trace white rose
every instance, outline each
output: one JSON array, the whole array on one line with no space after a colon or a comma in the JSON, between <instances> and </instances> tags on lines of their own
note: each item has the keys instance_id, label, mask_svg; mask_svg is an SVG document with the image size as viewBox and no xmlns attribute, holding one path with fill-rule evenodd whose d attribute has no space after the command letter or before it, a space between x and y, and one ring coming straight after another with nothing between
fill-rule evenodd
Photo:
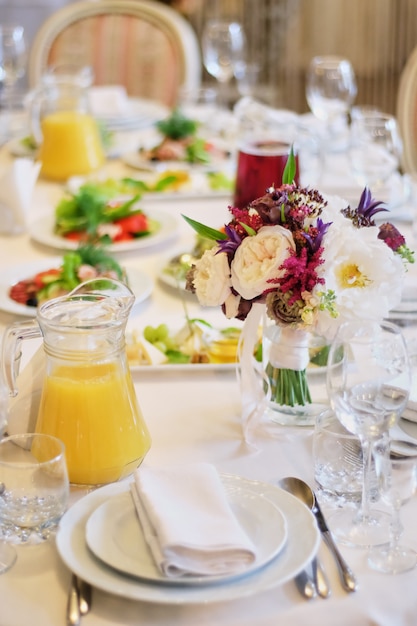
<instances>
[{"instance_id":1,"label":"white rose","mask_svg":"<svg viewBox=\"0 0 417 626\"><path fill-rule=\"evenodd\" d=\"M219 248L217 246L205 251L202 257L197 261L193 279L194 288L199 302L204 306L217 306L222 305L231 293L230 271L227 254L223 252L218 252Z\"/></svg>"},{"instance_id":2,"label":"white rose","mask_svg":"<svg viewBox=\"0 0 417 626\"><path fill-rule=\"evenodd\" d=\"M284 273L279 268L290 255L290 249L295 250L295 244L291 232L281 226L263 226L255 236L249 236L244 239L238 248L231 265L232 286L243 298L250 300L260 295L266 290L274 286L268 280L281 277Z\"/></svg>"}]
</instances>

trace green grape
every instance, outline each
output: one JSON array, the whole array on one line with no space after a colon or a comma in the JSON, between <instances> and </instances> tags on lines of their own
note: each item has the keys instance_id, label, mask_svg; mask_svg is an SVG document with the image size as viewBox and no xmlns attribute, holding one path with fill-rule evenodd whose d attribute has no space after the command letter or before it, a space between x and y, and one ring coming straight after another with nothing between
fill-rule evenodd
<instances>
[{"instance_id":1,"label":"green grape","mask_svg":"<svg viewBox=\"0 0 417 626\"><path fill-rule=\"evenodd\" d=\"M165 340L169 335L169 330L167 325L163 323L156 328L157 335L160 340Z\"/></svg>"},{"instance_id":2,"label":"green grape","mask_svg":"<svg viewBox=\"0 0 417 626\"><path fill-rule=\"evenodd\" d=\"M157 329L149 325L145 327L143 332L144 338L148 341L153 344L158 339L157 330Z\"/></svg>"},{"instance_id":3,"label":"green grape","mask_svg":"<svg viewBox=\"0 0 417 626\"><path fill-rule=\"evenodd\" d=\"M167 336L164 341L167 351L172 350L174 350L178 348L177 344L171 337Z\"/></svg>"},{"instance_id":4,"label":"green grape","mask_svg":"<svg viewBox=\"0 0 417 626\"><path fill-rule=\"evenodd\" d=\"M153 342L154 347L155 347L159 350L165 354L167 350L167 346L166 345L163 341L159 340Z\"/></svg>"}]
</instances>

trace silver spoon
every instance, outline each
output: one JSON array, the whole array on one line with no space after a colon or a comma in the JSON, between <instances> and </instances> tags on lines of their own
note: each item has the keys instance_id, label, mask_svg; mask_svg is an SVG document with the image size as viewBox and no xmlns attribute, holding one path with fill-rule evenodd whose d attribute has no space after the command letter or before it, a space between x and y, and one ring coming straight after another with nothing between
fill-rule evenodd
<instances>
[{"instance_id":1,"label":"silver spoon","mask_svg":"<svg viewBox=\"0 0 417 626\"><path fill-rule=\"evenodd\" d=\"M357 582L356 578L340 553L334 541L323 515L313 491L307 483L300 479L295 477L285 477L278 482L279 486L294 495L306 504L312 511L316 518L320 530L324 540L334 556L339 572L342 585L346 591L351 592L356 591L357 587Z\"/></svg>"}]
</instances>

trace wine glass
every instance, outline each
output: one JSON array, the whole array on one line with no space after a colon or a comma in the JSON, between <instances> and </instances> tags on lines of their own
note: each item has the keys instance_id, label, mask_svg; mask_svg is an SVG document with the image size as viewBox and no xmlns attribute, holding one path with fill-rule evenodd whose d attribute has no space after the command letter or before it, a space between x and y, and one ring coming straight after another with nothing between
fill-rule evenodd
<instances>
[{"instance_id":1,"label":"wine glass","mask_svg":"<svg viewBox=\"0 0 417 626\"><path fill-rule=\"evenodd\" d=\"M376 195L381 194L381 189L391 180L393 175L399 168L402 151L402 141L397 121L394 116L375 110L363 111L361 115L352 118L351 131L350 159L353 173L360 185L369 187Z\"/></svg>"},{"instance_id":2,"label":"wine glass","mask_svg":"<svg viewBox=\"0 0 417 626\"><path fill-rule=\"evenodd\" d=\"M400 513L401 507L410 500L417 490L417 456L404 454L392 453L389 456L383 453L380 459L376 453L376 465L379 482L381 497L392 508L392 518L390 528L390 541L388 545L372 547L368 555L368 563L374 569L383 573L396 574L413 569L417 563L417 552L409 546L399 544L403 530ZM384 462L388 456L388 464Z\"/></svg>"},{"instance_id":3,"label":"wine glass","mask_svg":"<svg viewBox=\"0 0 417 626\"><path fill-rule=\"evenodd\" d=\"M341 542L361 547L381 544L387 541L389 533L389 517L384 511L371 511L369 498L373 446L383 437L387 437L390 429L396 422L407 402L411 383L411 370L405 342L400 328L388 321L356 320L341 324L329 350L327 373L327 389L331 405L338 419L347 430L358 436L361 444L363 459L363 478L361 507L356 512L346 509L336 512L331 518L335 534Z\"/></svg>"},{"instance_id":4,"label":"wine glass","mask_svg":"<svg viewBox=\"0 0 417 626\"><path fill-rule=\"evenodd\" d=\"M25 40L24 29L21 25L5 24L0 25L0 76L1 94L6 115L4 122L5 137L10 136L10 122L11 100L16 82L25 75L26 67L26 45Z\"/></svg>"},{"instance_id":5,"label":"wine glass","mask_svg":"<svg viewBox=\"0 0 417 626\"><path fill-rule=\"evenodd\" d=\"M336 139L346 127L347 115L356 97L357 91L356 80L353 67L349 60L338 56L316 56L311 61L307 70L306 85L306 98L310 109L315 117L326 124L325 133L326 147L338 146Z\"/></svg>"},{"instance_id":6,"label":"wine glass","mask_svg":"<svg viewBox=\"0 0 417 626\"><path fill-rule=\"evenodd\" d=\"M218 82L219 88L219 99L225 106L227 103L226 88L235 74L239 72L245 63L245 58L246 38L242 27L237 21L214 20L209 20L203 32L202 39L202 48L204 64L209 74L213 76Z\"/></svg>"}]
</instances>

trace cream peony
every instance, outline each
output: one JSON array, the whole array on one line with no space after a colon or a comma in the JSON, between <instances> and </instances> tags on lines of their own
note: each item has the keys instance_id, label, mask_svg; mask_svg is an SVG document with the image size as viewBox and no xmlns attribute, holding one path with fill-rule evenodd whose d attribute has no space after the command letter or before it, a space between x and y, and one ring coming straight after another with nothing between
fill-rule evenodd
<instances>
[{"instance_id":1,"label":"cream peony","mask_svg":"<svg viewBox=\"0 0 417 626\"><path fill-rule=\"evenodd\" d=\"M400 302L405 269L402 259L397 255L381 240L377 238L378 228L374 227L357 229L346 221L343 225L336 222L325 236L324 264L318 270L326 279L326 289L334 290L336 294L335 306L339 314L335 320L326 315L319 315L317 332L322 335L331 338L339 324L350 319L381 319L388 316L389 311Z\"/></svg>"},{"instance_id":2,"label":"cream peony","mask_svg":"<svg viewBox=\"0 0 417 626\"><path fill-rule=\"evenodd\" d=\"M196 263L193 279L193 283L198 300L204 306L217 306L222 305L231 293L231 289L230 272L227 254L223 252L218 252L219 248L217 246L205 251L202 257Z\"/></svg>"},{"instance_id":3,"label":"cream peony","mask_svg":"<svg viewBox=\"0 0 417 626\"><path fill-rule=\"evenodd\" d=\"M292 234L289 230L279 225L262 227L256 235L246 237L237 249L235 256L231 264L231 279L233 288L245 299L250 300L260 295L274 285L267 281L282 276L283 271L279 269L284 260L288 258L291 250L295 250L295 245Z\"/></svg>"}]
</instances>

